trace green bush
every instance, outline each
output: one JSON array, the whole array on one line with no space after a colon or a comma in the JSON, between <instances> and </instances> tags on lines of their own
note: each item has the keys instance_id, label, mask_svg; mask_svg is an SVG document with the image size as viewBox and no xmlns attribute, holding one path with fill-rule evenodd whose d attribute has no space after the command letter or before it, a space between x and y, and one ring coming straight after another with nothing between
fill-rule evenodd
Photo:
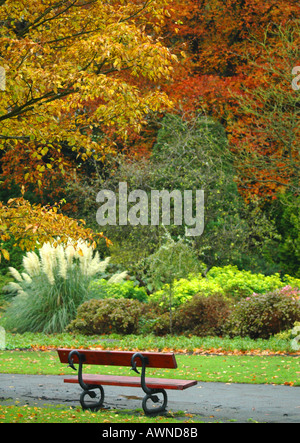
<instances>
[{"instance_id":1,"label":"green bush","mask_svg":"<svg viewBox=\"0 0 300 443\"><path fill-rule=\"evenodd\" d=\"M216 294L206 297L200 294L194 296L191 300L183 305L178 311L176 316L175 325L176 330L181 333L199 336L207 336L222 335L224 326L227 318L229 317L230 311L230 304L227 299L226 300L222 294Z\"/></svg>"},{"instance_id":2,"label":"green bush","mask_svg":"<svg viewBox=\"0 0 300 443\"><path fill-rule=\"evenodd\" d=\"M170 334L170 316L169 312L164 312L159 316L153 324L153 333L158 336L164 336ZM173 334L175 333L176 335L177 331L174 325L174 321L176 321L176 314L173 314L173 320L172 324L173 330Z\"/></svg>"},{"instance_id":3,"label":"green bush","mask_svg":"<svg viewBox=\"0 0 300 443\"><path fill-rule=\"evenodd\" d=\"M9 261L3 259L0 263L0 275L4 275L8 274L9 268L9 267L13 267L18 268L21 266L23 257L24 255L24 251L17 245L15 244L17 243L15 238L10 233L11 237L10 239L3 242L2 243L1 247L9 252L10 257Z\"/></svg>"},{"instance_id":4,"label":"green bush","mask_svg":"<svg viewBox=\"0 0 300 443\"><path fill-rule=\"evenodd\" d=\"M211 281L203 277L200 274L196 276L191 276L187 279L180 279L175 281L173 287L173 307L177 307L182 305L186 302L190 300L195 294L200 293L206 296L212 295L214 293L223 293L223 289L217 282ZM165 284L161 290L157 291L150 296L151 299L159 303L163 306L167 306L169 302L168 303L169 291L169 285Z\"/></svg>"},{"instance_id":5,"label":"green bush","mask_svg":"<svg viewBox=\"0 0 300 443\"><path fill-rule=\"evenodd\" d=\"M256 274L249 271L240 270L235 266L229 266L221 267L212 267L205 278L200 274L196 275L192 275L187 279L181 279L174 282L173 291L173 306L177 307L190 300L197 293L207 296L217 293L223 294L224 296L238 300L250 296L254 293L262 294L285 287L287 285L291 286L295 288L300 288L300 279L294 278L286 274L282 279L278 273L270 276L266 276L262 274ZM151 299L164 305L167 305L168 301L169 285L165 285L162 289L151 295Z\"/></svg>"},{"instance_id":6,"label":"green bush","mask_svg":"<svg viewBox=\"0 0 300 443\"><path fill-rule=\"evenodd\" d=\"M255 294L242 300L236 305L229 318L226 328L230 336L239 336L244 337L248 336L253 339L261 338L266 339L282 331L292 328L295 322L300 320L300 304L299 297L293 289L290 293L284 287L282 290L278 290L264 294Z\"/></svg>"},{"instance_id":7,"label":"green bush","mask_svg":"<svg viewBox=\"0 0 300 443\"><path fill-rule=\"evenodd\" d=\"M133 299L141 301L145 301L147 298L147 293L144 287L140 287L130 280L124 281L120 283L111 283L105 279L93 280L89 286L88 293L88 298L93 299L91 298L99 299L112 298L121 299L119 298Z\"/></svg>"},{"instance_id":8,"label":"green bush","mask_svg":"<svg viewBox=\"0 0 300 443\"><path fill-rule=\"evenodd\" d=\"M105 299L101 300L93 299L82 304L78 309L76 318L68 325L67 330L74 333L80 333L86 335L118 333L119 334L133 334L138 332L139 320L142 308L142 304L138 300L120 299Z\"/></svg>"},{"instance_id":9,"label":"green bush","mask_svg":"<svg viewBox=\"0 0 300 443\"><path fill-rule=\"evenodd\" d=\"M144 335L149 334L165 335L169 333L169 327L170 329L169 320L169 313L158 303L150 299L147 303L142 303L142 310L141 315L139 321L139 333ZM167 317L167 327L163 334L159 333L163 315Z\"/></svg>"},{"instance_id":10,"label":"green bush","mask_svg":"<svg viewBox=\"0 0 300 443\"><path fill-rule=\"evenodd\" d=\"M250 296L254 293L262 294L281 288L290 283L296 286L300 287L300 279L296 279L286 275L282 280L279 274L275 274L270 276L266 276L262 274L256 274L249 271L240 270L235 266L226 266L224 267L213 267L207 274L207 279L210 281L220 285L226 295L231 297L238 298Z\"/></svg>"},{"instance_id":11,"label":"green bush","mask_svg":"<svg viewBox=\"0 0 300 443\"><path fill-rule=\"evenodd\" d=\"M221 294L214 294L206 297L201 294L196 294L187 302L183 304L178 308L172 310L172 327L173 333L177 334L203 336L216 335L222 335L223 327L230 313L230 302ZM143 307L140 322L140 333L153 333L159 336L163 336L170 333L170 315L166 308L154 302L143 304Z\"/></svg>"},{"instance_id":12,"label":"green bush","mask_svg":"<svg viewBox=\"0 0 300 443\"><path fill-rule=\"evenodd\" d=\"M299 264L300 260L300 196L293 193L286 192L277 196L278 197L276 201L274 201L270 209L270 215L274 220L277 230L279 234L279 238L272 243L272 248L269 252L269 261L274 262L280 266L283 271L300 278L300 268ZM276 248L276 255L273 254L274 248Z\"/></svg>"},{"instance_id":13,"label":"green bush","mask_svg":"<svg viewBox=\"0 0 300 443\"><path fill-rule=\"evenodd\" d=\"M294 340L299 334L300 322L295 322L292 328L278 333L278 334L275 335L275 338L281 340Z\"/></svg>"}]
</instances>

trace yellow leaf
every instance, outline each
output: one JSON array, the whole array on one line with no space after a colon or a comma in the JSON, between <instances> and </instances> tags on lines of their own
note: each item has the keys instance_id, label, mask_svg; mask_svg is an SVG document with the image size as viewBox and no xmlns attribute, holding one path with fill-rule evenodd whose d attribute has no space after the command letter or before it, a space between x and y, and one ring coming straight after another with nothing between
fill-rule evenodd
<instances>
[{"instance_id":1,"label":"yellow leaf","mask_svg":"<svg viewBox=\"0 0 300 443\"><path fill-rule=\"evenodd\" d=\"M8 251L4 249L1 249L1 251L5 259L8 261L10 260L10 255Z\"/></svg>"}]
</instances>

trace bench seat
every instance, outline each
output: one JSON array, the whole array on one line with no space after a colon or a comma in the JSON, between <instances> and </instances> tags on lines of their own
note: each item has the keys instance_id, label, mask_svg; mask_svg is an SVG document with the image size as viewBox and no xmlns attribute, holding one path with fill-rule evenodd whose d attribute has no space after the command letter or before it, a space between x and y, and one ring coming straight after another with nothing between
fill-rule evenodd
<instances>
[{"instance_id":1,"label":"bench seat","mask_svg":"<svg viewBox=\"0 0 300 443\"><path fill-rule=\"evenodd\" d=\"M82 377L84 383L88 384L99 385L123 386L134 387L142 387L141 382L141 377L123 376L102 375L88 374L84 374ZM146 385L150 388L155 389L183 390L188 388L197 384L197 381L193 380L167 379L151 378L145 378ZM64 379L64 383L79 383L78 376L71 376Z\"/></svg>"}]
</instances>

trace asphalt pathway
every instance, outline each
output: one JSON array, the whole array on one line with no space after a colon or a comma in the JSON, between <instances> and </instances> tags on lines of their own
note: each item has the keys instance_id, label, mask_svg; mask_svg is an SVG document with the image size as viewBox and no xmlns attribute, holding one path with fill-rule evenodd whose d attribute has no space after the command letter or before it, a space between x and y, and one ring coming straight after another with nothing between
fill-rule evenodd
<instances>
[{"instance_id":1,"label":"asphalt pathway","mask_svg":"<svg viewBox=\"0 0 300 443\"><path fill-rule=\"evenodd\" d=\"M183 391L168 391L168 409L173 412L182 411L200 416L204 421L211 422L219 421L224 422L246 423L253 421L264 423L300 423L300 387L264 385L236 384L230 384L199 382L198 385ZM71 407L78 407L81 388L75 384L63 384L63 376L26 375L0 374L0 405L25 404L33 406L60 405ZM144 395L142 389L122 387L104 386L105 394L104 407L123 409L141 409L141 402Z\"/></svg>"}]
</instances>

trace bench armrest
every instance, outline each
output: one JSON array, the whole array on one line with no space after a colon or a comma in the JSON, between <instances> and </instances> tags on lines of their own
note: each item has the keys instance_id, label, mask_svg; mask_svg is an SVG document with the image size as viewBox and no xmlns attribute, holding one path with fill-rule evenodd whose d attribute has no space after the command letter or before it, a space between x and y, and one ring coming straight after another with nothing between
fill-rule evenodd
<instances>
[{"instance_id":1,"label":"bench armrest","mask_svg":"<svg viewBox=\"0 0 300 443\"><path fill-rule=\"evenodd\" d=\"M73 356L76 355L78 359L78 382L83 390L83 391L80 397L80 402L83 409L89 409L97 411L98 409L102 407L104 399L104 391L101 385L97 385L89 384L84 383L82 376L82 370L83 364L86 360L85 355L76 350L72 350L68 355L68 359L69 367L76 371L74 364ZM92 398L96 398L96 394L91 390L96 390L94 389L99 389L101 395L100 400L91 404L87 404L85 401L85 396L87 395Z\"/></svg>"},{"instance_id":2,"label":"bench armrest","mask_svg":"<svg viewBox=\"0 0 300 443\"><path fill-rule=\"evenodd\" d=\"M167 395L165 389L155 389L147 387L145 378L146 366L149 362L148 358L144 356L140 353L136 353L132 356L131 361L132 369L139 374L139 372L136 367L136 359L139 358L142 364L141 381L141 386L146 395L143 400L142 404L145 414L152 414L153 412L158 413L164 411L167 405ZM159 399L157 395L159 393L163 395L163 404L159 407L154 410L148 408L147 402L150 398L153 403L158 403Z\"/></svg>"},{"instance_id":3,"label":"bench armrest","mask_svg":"<svg viewBox=\"0 0 300 443\"><path fill-rule=\"evenodd\" d=\"M147 387L145 379L146 366L149 362L148 358L144 356L140 353L136 353L132 356L131 360L131 364L132 366L131 370L133 370L137 373L140 374L136 367L137 364L135 360L138 358L141 360L142 365L141 380L141 384L142 388L146 394L150 395L155 393L155 390Z\"/></svg>"},{"instance_id":4,"label":"bench armrest","mask_svg":"<svg viewBox=\"0 0 300 443\"><path fill-rule=\"evenodd\" d=\"M78 365L79 363L78 370L78 382L84 391L88 391L89 390L97 387L98 386L89 385L85 384L82 377L83 371L82 372L83 364L86 359L84 354L81 354L78 350L74 350L69 353L68 357L68 361L69 363L68 367L70 367L74 370L77 371L77 370L74 365L73 355L74 356L75 354L78 358Z\"/></svg>"}]
</instances>

